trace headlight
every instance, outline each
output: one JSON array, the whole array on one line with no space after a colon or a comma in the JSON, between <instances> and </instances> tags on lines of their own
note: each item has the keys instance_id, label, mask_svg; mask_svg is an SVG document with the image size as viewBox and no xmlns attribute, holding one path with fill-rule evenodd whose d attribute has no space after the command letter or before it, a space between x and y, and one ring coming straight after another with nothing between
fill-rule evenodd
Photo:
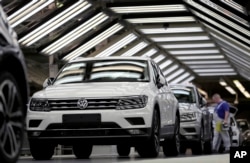
<instances>
[{"instance_id":1,"label":"headlight","mask_svg":"<svg viewBox=\"0 0 250 163\"><path fill-rule=\"evenodd\" d=\"M148 97L144 95L140 96L137 96L123 97L119 99L116 109L120 110L129 109L136 109L143 108L147 105L148 99Z\"/></svg>"},{"instance_id":2,"label":"headlight","mask_svg":"<svg viewBox=\"0 0 250 163\"><path fill-rule=\"evenodd\" d=\"M47 99L31 99L29 107L31 111L50 111L49 104Z\"/></svg>"},{"instance_id":3,"label":"headlight","mask_svg":"<svg viewBox=\"0 0 250 163\"><path fill-rule=\"evenodd\" d=\"M195 112L189 112L187 113L181 113L180 116L180 120L183 121L194 121L198 118L197 117Z\"/></svg>"}]
</instances>

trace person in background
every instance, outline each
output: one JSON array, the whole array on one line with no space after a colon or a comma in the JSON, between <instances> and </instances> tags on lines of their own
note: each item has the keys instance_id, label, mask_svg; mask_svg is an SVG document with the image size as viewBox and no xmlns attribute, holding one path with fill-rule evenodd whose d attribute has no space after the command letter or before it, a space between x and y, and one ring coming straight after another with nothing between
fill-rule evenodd
<instances>
[{"instance_id":1,"label":"person in background","mask_svg":"<svg viewBox=\"0 0 250 163\"><path fill-rule=\"evenodd\" d=\"M230 140L229 131L228 133L230 123L229 120L229 104L225 101L223 100L219 94L214 94L212 97L213 101L218 104L217 105L214 110L213 118L215 126L214 129L213 148L213 152L216 153L218 152L220 146L221 140L223 141L225 149L225 153L229 153L230 149Z\"/></svg>"}]
</instances>

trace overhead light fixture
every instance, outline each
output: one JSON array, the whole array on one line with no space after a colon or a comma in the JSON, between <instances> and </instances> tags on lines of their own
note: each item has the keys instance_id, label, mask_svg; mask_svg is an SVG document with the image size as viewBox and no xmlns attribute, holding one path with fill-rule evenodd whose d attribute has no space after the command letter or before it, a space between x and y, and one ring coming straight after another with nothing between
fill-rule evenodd
<instances>
[{"instance_id":1,"label":"overhead light fixture","mask_svg":"<svg viewBox=\"0 0 250 163\"><path fill-rule=\"evenodd\" d=\"M226 38L227 39L225 39L218 35L212 32L210 33L211 35L212 36L217 39L232 47L233 48L238 50L246 55L250 56L249 52L250 48L239 42L234 39L230 38L232 37L227 36L224 34L218 31L215 32L217 32L221 35ZM232 41L225 40L228 39ZM249 51L244 50L246 49ZM245 48L242 48L243 47Z\"/></svg>"},{"instance_id":2,"label":"overhead light fixture","mask_svg":"<svg viewBox=\"0 0 250 163\"><path fill-rule=\"evenodd\" d=\"M174 65L172 66L165 71L163 72L164 76L166 76L175 70L179 67L178 65Z\"/></svg>"},{"instance_id":3,"label":"overhead light fixture","mask_svg":"<svg viewBox=\"0 0 250 163\"><path fill-rule=\"evenodd\" d=\"M198 56L178 56L176 57L180 60L200 60L215 59L222 59L225 57L222 55L210 55L206 56L200 55Z\"/></svg>"},{"instance_id":4,"label":"overhead light fixture","mask_svg":"<svg viewBox=\"0 0 250 163\"><path fill-rule=\"evenodd\" d=\"M225 72L235 72L234 69L230 68L226 69L194 69L192 70L197 73L201 73L210 72L208 73L212 72L216 72L220 73Z\"/></svg>"},{"instance_id":5,"label":"overhead light fixture","mask_svg":"<svg viewBox=\"0 0 250 163\"><path fill-rule=\"evenodd\" d=\"M219 23L218 23L215 21L211 19L196 11L192 10L192 11L195 15L208 22L221 29L224 31L225 31L238 38L245 42L250 44L250 43L249 39L246 38L241 35L240 35L232 30L231 30L228 28L227 28ZM210 28L214 28L210 26L205 23L203 23L204 25L209 27Z\"/></svg>"},{"instance_id":6,"label":"overhead light fixture","mask_svg":"<svg viewBox=\"0 0 250 163\"><path fill-rule=\"evenodd\" d=\"M190 16L184 16L180 17L162 17L146 18L135 18L125 19L129 22L134 24L143 23L166 23L183 22L194 22L196 21L194 17Z\"/></svg>"},{"instance_id":7,"label":"overhead light fixture","mask_svg":"<svg viewBox=\"0 0 250 163\"><path fill-rule=\"evenodd\" d=\"M227 16L244 25L248 27L250 27L247 21L238 16L222 7L216 4L209 0L199 0L203 3L206 4L214 9Z\"/></svg>"},{"instance_id":8,"label":"overhead light fixture","mask_svg":"<svg viewBox=\"0 0 250 163\"><path fill-rule=\"evenodd\" d=\"M32 16L43 9L44 8L54 2L54 0L42 1L34 0L32 1L20 9L18 10L8 17L8 19L10 23L12 28L16 27L18 25Z\"/></svg>"},{"instance_id":9,"label":"overhead light fixture","mask_svg":"<svg viewBox=\"0 0 250 163\"><path fill-rule=\"evenodd\" d=\"M99 13L76 28L64 36L59 39L42 50L43 53L51 55L52 54L56 52L64 47L81 36L85 34L103 22L109 18L106 14L102 13Z\"/></svg>"},{"instance_id":10,"label":"overhead light fixture","mask_svg":"<svg viewBox=\"0 0 250 163\"><path fill-rule=\"evenodd\" d=\"M225 89L230 93L233 95L237 94L236 93L230 86L226 86Z\"/></svg>"},{"instance_id":11,"label":"overhead light fixture","mask_svg":"<svg viewBox=\"0 0 250 163\"><path fill-rule=\"evenodd\" d=\"M48 21L29 33L20 39L19 42L24 45L29 46L31 45L45 36L49 33L53 31L67 22L90 7L92 5L87 2L83 0L80 0L74 4L57 15L49 20Z\"/></svg>"},{"instance_id":12,"label":"overhead light fixture","mask_svg":"<svg viewBox=\"0 0 250 163\"><path fill-rule=\"evenodd\" d=\"M213 43L201 43L193 44L190 43L186 44L161 44L160 46L166 49L177 49L192 48L206 48L215 47L215 44Z\"/></svg>"},{"instance_id":13,"label":"overhead light fixture","mask_svg":"<svg viewBox=\"0 0 250 163\"><path fill-rule=\"evenodd\" d=\"M120 56L132 56L144 48L149 44L145 42L141 42L135 46L127 51Z\"/></svg>"},{"instance_id":14,"label":"overhead light fixture","mask_svg":"<svg viewBox=\"0 0 250 163\"><path fill-rule=\"evenodd\" d=\"M229 6L242 13L246 15L247 15L245 8L234 1L232 0L219 0Z\"/></svg>"},{"instance_id":15,"label":"overhead light fixture","mask_svg":"<svg viewBox=\"0 0 250 163\"><path fill-rule=\"evenodd\" d=\"M240 82L239 80L233 80L233 82L235 85L246 98L250 98L250 94L249 93L245 88Z\"/></svg>"},{"instance_id":16,"label":"overhead light fixture","mask_svg":"<svg viewBox=\"0 0 250 163\"><path fill-rule=\"evenodd\" d=\"M195 77L193 76L191 76L189 77L180 83L181 84L185 84L189 83L195 79Z\"/></svg>"},{"instance_id":17,"label":"overhead light fixture","mask_svg":"<svg viewBox=\"0 0 250 163\"><path fill-rule=\"evenodd\" d=\"M156 53L158 51L155 49L151 49L149 50L145 53L141 56L143 57L150 57Z\"/></svg>"},{"instance_id":18,"label":"overhead light fixture","mask_svg":"<svg viewBox=\"0 0 250 163\"><path fill-rule=\"evenodd\" d=\"M185 69L178 69L178 70L171 74L172 75L167 75L166 77L169 82L171 82L171 80L172 80L185 71L183 70Z\"/></svg>"},{"instance_id":19,"label":"overhead light fixture","mask_svg":"<svg viewBox=\"0 0 250 163\"><path fill-rule=\"evenodd\" d=\"M217 49L211 49L207 50L179 50L171 51L170 49L169 53L173 55L182 55L197 54L214 54L219 53L221 52Z\"/></svg>"},{"instance_id":20,"label":"overhead light fixture","mask_svg":"<svg viewBox=\"0 0 250 163\"><path fill-rule=\"evenodd\" d=\"M228 61L224 60L216 60L212 61L198 61L200 62L194 61L183 61L184 64L190 65L194 64L192 65L203 65L208 64L212 65L217 64L228 64Z\"/></svg>"},{"instance_id":21,"label":"overhead light fixture","mask_svg":"<svg viewBox=\"0 0 250 163\"><path fill-rule=\"evenodd\" d=\"M249 30L247 30L244 28L227 19L212 11L199 4L192 0L184 0L185 2L194 7L206 13L220 21L225 23L231 27L248 36L250 35L250 34Z\"/></svg>"},{"instance_id":22,"label":"overhead light fixture","mask_svg":"<svg viewBox=\"0 0 250 163\"><path fill-rule=\"evenodd\" d=\"M110 7L110 9L117 13L135 13L142 13L159 12L166 12L183 11L187 11L186 7L185 6L181 4L176 4L178 5L155 5L139 6L133 6L117 7Z\"/></svg>"},{"instance_id":23,"label":"overhead light fixture","mask_svg":"<svg viewBox=\"0 0 250 163\"><path fill-rule=\"evenodd\" d=\"M219 82L220 85L224 87L225 86L227 86L227 83L222 79L220 79Z\"/></svg>"},{"instance_id":24,"label":"overhead light fixture","mask_svg":"<svg viewBox=\"0 0 250 163\"><path fill-rule=\"evenodd\" d=\"M152 59L157 63L164 59L165 57L166 59L166 56L162 54L158 55L156 58Z\"/></svg>"},{"instance_id":25,"label":"overhead light fixture","mask_svg":"<svg viewBox=\"0 0 250 163\"><path fill-rule=\"evenodd\" d=\"M73 51L64 57L63 60L71 60L76 58L77 57L78 57L83 54L87 51L94 47L100 43L114 34L123 28L123 26L119 24L117 24L113 25L113 26L109 28L105 31L92 39L78 48Z\"/></svg>"},{"instance_id":26,"label":"overhead light fixture","mask_svg":"<svg viewBox=\"0 0 250 163\"><path fill-rule=\"evenodd\" d=\"M198 73L199 76L236 76L237 74L238 73L232 72L217 72L219 73L214 72L212 73Z\"/></svg>"},{"instance_id":27,"label":"overhead light fixture","mask_svg":"<svg viewBox=\"0 0 250 163\"><path fill-rule=\"evenodd\" d=\"M172 37L174 36L158 37L151 37L152 40L156 42L169 42L184 41L195 41L195 40L199 41L206 40L210 40L210 38L209 37L204 35L205 36L193 36L189 35L191 36L178 36Z\"/></svg>"},{"instance_id":28,"label":"overhead light fixture","mask_svg":"<svg viewBox=\"0 0 250 163\"><path fill-rule=\"evenodd\" d=\"M161 64L159 66L161 70L173 63L173 61L169 59L170 60L168 60Z\"/></svg>"},{"instance_id":29,"label":"overhead light fixture","mask_svg":"<svg viewBox=\"0 0 250 163\"><path fill-rule=\"evenodd\" d=\"M141 28L139 29L142 33L147 34L160 34L175 33L188 33L201 32L205 31L200 27L171 27L169 28L156 28L148 29L150 28L145 29Z\"/></svg>"},{"instance_id":30,"label":"overhead light fixture","mask_svg":"<svg viewBox=\"0 0 250 163\"><path fill-rule=\"evenodd\" d=\"M183 80L189 76L190 76L190 73L187 72L183 74L178 76L177 78L169 82L170 83L174 84L178 84Z\"/></svg>"},{"instance_id":31,"label":"overhead light fixture","mask_svg":"<svg viewBox=\"0 0 250 163\"><path fill-rule=\"evenodd\" d=\"M109 56L113 54L118 51L118 50L122 48L137 38L138 37L134 34L133 33L129 34L125 37L120 40L114 44L112 45L108 48L104 50L95 56L98 57L104 57Z\"/></svg>"},{"instance_id":32,"label":"overhead light fixture","mask_svg":"<svg viewBox=\"0 0 250 163\"><path fill-rule=\"evenodd\" d=\"M209 68L214 68L218 69L223 68L231 68L231 66L229 65L224 65L218 64L220 65L216 64L218 65L214 64L212 65L192 65L188 66L192 69L196 69Z\"/></svg>"}]
</instances>

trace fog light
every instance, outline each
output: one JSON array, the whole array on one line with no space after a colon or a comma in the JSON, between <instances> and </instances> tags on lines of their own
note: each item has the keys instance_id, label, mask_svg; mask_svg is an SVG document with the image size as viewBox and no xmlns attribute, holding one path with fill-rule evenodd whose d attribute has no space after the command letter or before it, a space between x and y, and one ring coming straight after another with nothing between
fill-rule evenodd
<instances>
[{"instance_id":1,"label":"fog light","mask_svg":"<svg viewBox=\"0 0 250 163\"><path fill-rule=\"evenodd\" d=\"M37 131L36 132L32 132L32 136L36 136L34 137L40 136L41 132Z\"/></svg>"},{"instance_id":2,"label":"fog light","mask_svg":"<svg viewBox=\"0 0 250 163\"><path fill-rule=\"evenodd\" d=\"M138 129L132 129L127 131L132 135L139 135L144 134L144 132Z\"/></svg>"}]
</instances>

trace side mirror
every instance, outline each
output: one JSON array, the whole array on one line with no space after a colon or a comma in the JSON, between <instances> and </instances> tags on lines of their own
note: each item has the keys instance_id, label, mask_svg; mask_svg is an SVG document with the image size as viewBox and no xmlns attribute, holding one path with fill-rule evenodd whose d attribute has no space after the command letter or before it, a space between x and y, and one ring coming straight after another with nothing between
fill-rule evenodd
<instances>
[{"instance_id":1,"label":"side mirror","mask_svg":"<svg viewBox=\"0 0 250 163\"><path fill-rule=\"evenodd\" d=\"M46 79L45 80L43 84L43 88L45 88L50 85L51 85L54 79L55 78L51 77Z\"/></svg>"},{"instance_id":2,"label":"side mirror","mask_svg":"<svg viewBox=\"0 0 250 163\"><path fill-rule=\"evenodd\" d=\"M206 106L207 104L207 102L205 98L201 98L201 106Z\"/></svg>"},{"instance_id":3,"label":"side mirror","mask_svg":"<svg viewBox=\"0 0 250 163\"><path fill-rule=\"evenodd\" d=\"M166 80L161 76L157 75L157 79L156 83L158 88L159 89L165 85Z\"/></svg>"}]
</instances>

